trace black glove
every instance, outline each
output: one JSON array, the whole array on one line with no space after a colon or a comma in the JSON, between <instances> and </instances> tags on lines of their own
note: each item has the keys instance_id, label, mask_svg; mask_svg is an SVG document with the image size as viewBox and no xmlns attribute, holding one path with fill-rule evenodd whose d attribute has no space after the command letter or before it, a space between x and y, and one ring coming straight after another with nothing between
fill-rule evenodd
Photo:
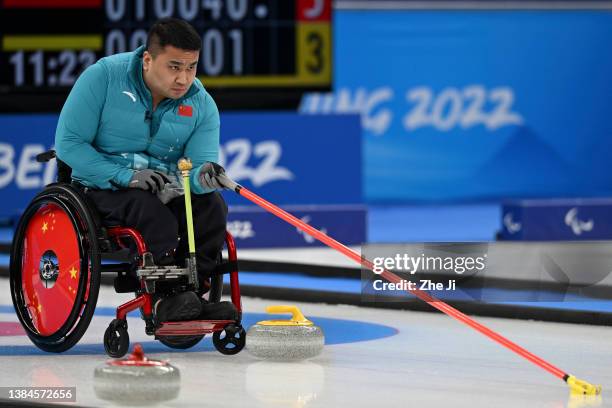
<instances>
[{"instance_id":1,"label":"black glove","mask_svg":"<svg viewBox=\"0 0 612 408\"><path fill-rule=\"evenodd\" d=\"M166 183L170 183L170 179L164 174L160 172L149 169L135 171L133 176L128 185L128 187L133 188L137 188L154 193L161 191Z\"/></svg>"},{"instance_id":2,"label":"black glove","mask_svg":"<svg viewBox=\"0 0 612 408\"><path fill-rule=\"evenodd\" d=\"M217 178L218 175L226 174L224 168L218 164L213 162L208 162L202 166L199 175L199 180L202 187L212 189L223 189L224 187Z\"/></svg>"}]
</instances>

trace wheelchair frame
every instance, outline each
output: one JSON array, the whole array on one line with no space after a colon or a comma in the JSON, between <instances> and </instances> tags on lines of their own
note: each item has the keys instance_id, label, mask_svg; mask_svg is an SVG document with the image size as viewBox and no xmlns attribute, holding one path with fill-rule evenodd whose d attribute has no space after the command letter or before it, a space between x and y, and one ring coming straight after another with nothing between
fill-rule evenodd
<instances>
[{"instance_id":1,"label":"wheelchair frame","mask_svg":"<svg viewBox=\"0 0 612 408\"><path fill-rule=\"evenodd\" d=\"M70 178L70 168L58 160L58 182L49 185L33 199L24 212L17 226L11 249L10 272L11 295L18 318L32 342L40 349L50 352L62 352L71 348L81 339L88 327L95 311L102 273L114 273L118 277L138 266L140 287L135 291L136 298L117 307L116 316L105 331L104 344L107 354L112 357L120 357L128 353L129 337L127 329L127 313L140 308L146 332L170 347L182 349L194 346L207 334L213 333L213 344L222 354L236 354L244 348L246 334L241 324L242 311L238 272L236 244L230 233L226 232L225 241L228 252L228 262L226 270L230 275L231 300L238 312L238 320L198 320L170 322L155 322L153 314L153 297L155 293L155 282L166 280L181 280L181 274L186 275L187 268L172 266L156 267L140 233L132 228L103 226L95 209L86 196L78 187L67 182ZM138 253L131 263L102 264L102 255L108 255L125 246L122 241L125 237L131 239ZM209 301L215 303L220 300L223 288L223 276L217 270L210 279ZM53 231L55 226L64 229L61 237L45 240L45 233ZM47 161L54 157L54 151L39 154L38 161Z\"/></svg>"}]
</instances>

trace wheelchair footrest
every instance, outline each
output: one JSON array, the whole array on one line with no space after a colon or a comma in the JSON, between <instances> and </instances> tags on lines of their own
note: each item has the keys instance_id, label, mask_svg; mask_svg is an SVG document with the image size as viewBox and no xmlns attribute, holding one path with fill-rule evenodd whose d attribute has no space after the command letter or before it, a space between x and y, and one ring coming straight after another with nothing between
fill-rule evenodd
<instances>
[{"instance_id":1,"label":"wheelchair footrest","mask_svg":"<svg viewBox=\"0 0 612 408\"><path fill-rule=\"evenodd\" d=\"M164 322L155 332L155 336L189 336L207 334L219 331L229 324L236 322L232 320L193 320L190 321Z\"/></svg>"}]
</instances>

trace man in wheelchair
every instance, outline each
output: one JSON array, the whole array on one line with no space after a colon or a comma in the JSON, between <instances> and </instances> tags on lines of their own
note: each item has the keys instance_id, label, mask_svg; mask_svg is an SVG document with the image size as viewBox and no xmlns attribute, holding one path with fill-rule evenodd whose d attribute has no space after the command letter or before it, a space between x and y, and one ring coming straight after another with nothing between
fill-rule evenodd
<instances>
[{"instance_id":1,"label":"man in wheelchair","mask_svg":"<svg viewBox=\"0 0 612 408\"><path fill-rule=\"evenodd\" d=\"M103 58L82 73L75 84L62 109L55 137L56 156L72 169L72 181L80 186L97 210L105 226L127 226L140 232L156 266L174 265L184 267L188 252L187 226L182 181L176 165L180 157L189 157L193 163L190 178L199 290L185 292L161 285L154 300L154 313L158 322L200 319L236 319L237 311L231 302L208 303L202 297L219 258L225 237L227 206L217 189L222 188L214 177L224 170L216 163L218 159L220 120L215 102L199 80L195 78L202 40L190 24L181 20L170 18L157 21L149 31L146 45L133 51ZM133 276L128 289L136 290L140 282Z\"/></svg>"}]
</instances>

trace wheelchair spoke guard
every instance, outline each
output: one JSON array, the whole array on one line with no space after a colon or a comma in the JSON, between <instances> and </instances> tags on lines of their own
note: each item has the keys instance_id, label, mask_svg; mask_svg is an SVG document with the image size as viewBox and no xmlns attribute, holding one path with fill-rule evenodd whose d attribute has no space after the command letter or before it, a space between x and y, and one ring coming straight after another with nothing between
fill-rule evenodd
<instances>
[{"instance_id":1,"label":"wheelchair spoke guard","mask_svg":"<svg viewBox=\"0 0 612 408\"><path fill-rule=\"evenodd\" d=\"M97 229L83 197L70 185L55 184L48 187L35 198L25 211L18 225L11 251L10 278L12 299L19 319L27 334L36 346L46 351L57 352L65 351L77 343L86 330L93 315L100 284L99 277L100 257L97 245Z\"/></svg>"}]
</instances>

